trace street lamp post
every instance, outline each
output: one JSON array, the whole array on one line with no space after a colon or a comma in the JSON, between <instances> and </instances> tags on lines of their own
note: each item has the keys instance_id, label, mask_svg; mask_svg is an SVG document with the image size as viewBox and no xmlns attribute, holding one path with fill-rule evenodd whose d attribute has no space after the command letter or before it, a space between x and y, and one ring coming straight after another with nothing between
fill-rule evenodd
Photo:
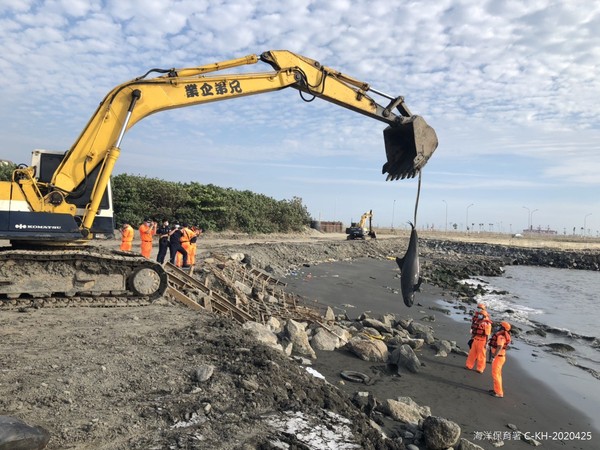
<instances>
[{"instance_id":1,"label":"street lamp post","mask_svg":"<svg viewBox=\"0 0 600 450\"><path fill-rule=\"evenodd\" d=\"M528 215L527 228L529 231L530 225L531 215L530 208L524 206L522 207L528 211Z\"/></svg>"},{"instance_id":2,"label":"street lamp post","mask_svg":"<svg viewBox=\"0 0 600 450\"><path fill-rule=\"evenodd\" d=\"M527 228L530 232L532 229L532 218L533 214L537 211L539 211L539 209L534 209L533 211L529 208L524 206L522 207L528 211L528 221Z\"/></svg>"},{"instance_id":3,"label":"street lamp post","mask_svg":"<svg viewBox=\"0 0 600 450\"><path fill-rule=\"evenodd\" d=\"M466 211L466 231L468 234L469 229L468 212L470 207L474 205L474 203L471 203L471 204L467 206Z\"/></svg>"},{"instance_id":4,"label":"street lamp post","mask_svg":"<svg viewBox=\"0 0 600 450\"><path fill-rule=\"evenodd\" d=\"M447 232L447 228L448 220L447 221L448 213L448 205L446 201L445 200L441 200L445 203L445 232Z\"/></svg>"},{"instance_id":5,"label":"street lamp post","mask_svg":"<svg viewBox=\"0 0 600 450\"><path fill-rule=\"evenodd\" d=\"M395 206L396 201L394 198L393 203L392 217L391 226L391 227L392 232L394 228L394 224Z\"/></svg>"},{"instance_id":6,"label":"street lamp post","mask_svg":"<svg viewBox=\"0 0 600 450\"><path fill-rule=\"evenodd\" d=\"M587 217L593 214L591 213L587 213L589 214L586 214L584 218L583 234L585 237L586 233L586 225Z\"/></svg>"},{"instance_id":7,"label":"street lamp post","mask_svg":"<svg viewBox=\"0 0 600 450\"><path fill-rule=\"evenodd\" d=\"M533 214L537 211L539 211L539 209L534 209L536 210L532 210L530 216L530 232L533 228Z\"/></svg>"}]
</instances>

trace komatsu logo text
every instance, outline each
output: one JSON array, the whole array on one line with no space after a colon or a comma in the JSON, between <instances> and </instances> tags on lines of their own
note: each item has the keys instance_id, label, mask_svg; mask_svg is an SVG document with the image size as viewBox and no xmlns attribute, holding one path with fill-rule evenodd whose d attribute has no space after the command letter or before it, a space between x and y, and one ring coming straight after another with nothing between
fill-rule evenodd
<instances>
[{"instance_id":1,"label":"komatsu logo text","mask_svg":"<svg viewBox=\"0 0 600 450\"><path fill-rule=\"evenodd\" d=\"M16 223L15 228L19 230L60 230L62 227L58 225L46 225L24 224L17 224Z\"/></svg>"}]
</instances>

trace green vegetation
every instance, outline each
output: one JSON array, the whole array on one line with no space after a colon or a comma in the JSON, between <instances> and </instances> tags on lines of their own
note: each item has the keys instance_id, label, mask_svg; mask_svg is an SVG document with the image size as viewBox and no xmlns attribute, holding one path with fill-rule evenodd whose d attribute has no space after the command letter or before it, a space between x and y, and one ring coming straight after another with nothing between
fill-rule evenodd
<instances>
[{"instance_id":1,"label":"green vegetation","mask_svg":"<svg viewBox=\"0 0 600 450\"><path fill-rule=\"evenodd\" d=\"M16 169L16 165L7 161L0 161L0 181L11 181L12 179L12 172Z\"/></svg>"},{"instance_id":2,"label":"green vegetation","mask_svg":"<svg viewBox=\"0 0 600 450\"><path fill-rule=\"evenodd\" d=\"M206 230L220 231L229 230L251 233L265 233L301 231L310 221L310 216L301 199L296 197L290 200L278 200L248 191L240 191L229 188L223 188L213 185L203 185L195 182L187 183L168 182L163 180L125 174L112 177L113 200L115 212L115 221L118 226L126 221L136 226L149 216L159 222L165 218L171 221L185 222L196 225ZM0 166L0 181L10 181L16 165L4 161Z\"/></svg>"},{"instance_id":3,"label":"green vegetation","mask_svg":"<svg viewBox=\"0 0 600 450\"><path fill-rule=\"evenodd\" d=\"M138 225L146 217L154 218L158 222L165 218L171 221L185 222L197 225L203 229L217 231L230 230L251 233L293 232L301 230L310 223L310 216L301 199L296 197L290 200L278 200L248 191L240 191L229 188L221 188L212 184L204 185L195 182L187 183L179 183L125 174L112 177L113 198L116 224L120 225L125 221Z\"/></svg>"}]
</instances>

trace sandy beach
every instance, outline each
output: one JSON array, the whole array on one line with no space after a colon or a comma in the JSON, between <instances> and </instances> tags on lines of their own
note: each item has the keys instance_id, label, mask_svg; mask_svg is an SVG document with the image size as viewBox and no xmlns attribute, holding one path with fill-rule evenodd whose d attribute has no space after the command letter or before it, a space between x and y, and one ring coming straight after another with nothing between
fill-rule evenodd
<instances>
[{"instance_id":1,"label":"sandy beach","mask_svg":"<svg viewBox=\"0 0 600 450\"><path fill-rule=\"evenodd\" d=\"M465 370L465 357L453 353L445 358L436 357L433 349L424 348L418 355L425 365L421 373L414 374L404 370L399 377L388 367L362 361L347 352L320 353L314 365L329 380L351 395L358 390L370 391L379 399L409 396L419 404L431 407L432 413L455 421L460 425L468 439L484 448L493 448L490 435L510 437L509 424L514 424L521 431L538 437L544 448L559 449L597 449L600 435L589 417L565 402L553 387L530 375L511 353L520 352L518 341L508 355L503 372L505 398L499 399L489 396L488 391L492 386L490 364L483 374ZM425 285L417 298L418 304L409 309L403 303L400 296L392 293L389 287L398 285L399 280L394 278L396 264L390 261L360 260L352 262L328 263L304 268L288 280L289 288L302 295L330 306L338 313L344 312L352 318L365 312L374 317L389 313L418 320L433 315L436 321L423 322L434 327L436 338L455 340L461 348L467 349L469 322L462 323L443 313L429 308L446 304L445 308L452 308L454 304L447 293L435 287ZM341 384L340 370L357 370L371 375L383 373L372 387L347 382ZM572 432L591 433L592 440L561 440L557 438L568 436ZM526 448L530 445L520 440L504 439L504 448ZM394 423L388 423L389 430L394 430Z\"/></svg>"}]
</instances>

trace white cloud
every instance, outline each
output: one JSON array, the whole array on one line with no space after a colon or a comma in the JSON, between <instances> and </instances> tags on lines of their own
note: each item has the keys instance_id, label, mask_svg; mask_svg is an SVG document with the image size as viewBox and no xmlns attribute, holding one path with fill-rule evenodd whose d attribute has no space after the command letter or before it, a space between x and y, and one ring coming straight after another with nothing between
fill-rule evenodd
<instances>
[{"instance_id":1,"label":"white cloud","mask_svg":"<svg viewBox=\"0 0 600 450\"><path fill-rule=\"evenodd\" d=\"M69 0L23 1L5 0L0 6L0 67L5 82L0 86L0 124L8 158L23 161L32 147L67 148L75 139L101 99L110 89L155 67L169 68L207 64L273 49L288 49L307 56L391 95L404 95L411 112L423 115L437 130L441 145L429 164L442 175L427 180L433 191L463 192L470 182L480 190L488 186L500 200L503 190L535 192L561 185L584 204L589 197L586 192L600 184L598 151L600 114L596 101L600 96L600 5L584 0L561 2L550 0L483 2L472 0L442 0L437 2L336 0L322 3L307 0L250 2L239 0L130 0ZM276 93L159 114L142 122L124 140L134 153L147 146L154 152L167 147L182 149L186 160L194 157L199 146L205 156L227 155L241 161L297 165L297 158L304 158L304 164L322 166L338 158L340 167L363 167L377 184L383 157L382 124L321 101L305 105L294 91ZM270 71L269 66L258 64L238 71ZM472 174L461 182L441 172ZM488 179L487 184L475 181L474 174Z\"/></svg>"}]
</instances>

